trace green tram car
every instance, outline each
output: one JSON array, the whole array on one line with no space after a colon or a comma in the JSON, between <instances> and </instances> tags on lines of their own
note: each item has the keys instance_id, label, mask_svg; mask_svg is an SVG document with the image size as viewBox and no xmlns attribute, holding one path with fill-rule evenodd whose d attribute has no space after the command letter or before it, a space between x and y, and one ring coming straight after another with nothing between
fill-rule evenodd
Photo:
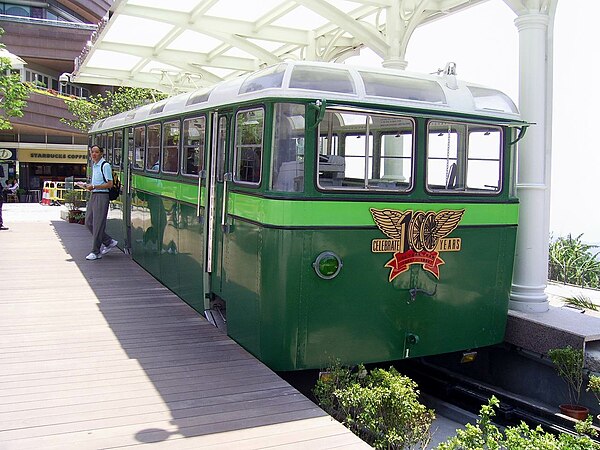
<instances>
[{"instance_id":1,"label":"green tram car","mask_svg":"<svg viewBox=\"0 0 600 450\"><path fill-rule=\"evenodd\" d=\"M441 75L417 75L399 71L324 63L286 62L208 88L186 93L99 121L91 129L90 142L101 145L122 187L121 197L110 205L108 230L142 267L217 326L225 326L228 335L275 371L326 367L335 357L345 364L381 362L475 348L502 342L505 329L518 223L518 200L515 195L515 143L526 128L513 102L500 91L458 81L450 70Z\"/></svg>"}]
</instances>

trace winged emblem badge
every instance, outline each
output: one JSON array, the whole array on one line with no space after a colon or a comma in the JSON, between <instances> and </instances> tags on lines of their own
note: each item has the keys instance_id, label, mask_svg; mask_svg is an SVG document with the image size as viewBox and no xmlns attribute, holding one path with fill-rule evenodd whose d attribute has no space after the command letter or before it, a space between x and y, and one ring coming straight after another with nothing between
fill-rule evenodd
<instances>
[{"instance_id":1,"label":"winged emblem badge","mask_svg":"<svg viewBox=\"0 0 600 450\"><path fill-rule=\"evenodd\" d=\"M421 264L425 270L431 273L439 279L439 268L444 262L438 254L442 251L460 251L462 239L446 237L456 229L463 216L465 210L417 211L409 210L403 211L388 209L381 209L369 208L377 227L390 239L376 239L372 241L372 252L378 253L387 252L394 252L394 258L384 265L391 269L389 280L390 282L399 275L407 270L411 264Z\"/></svg>"}]
</instances>

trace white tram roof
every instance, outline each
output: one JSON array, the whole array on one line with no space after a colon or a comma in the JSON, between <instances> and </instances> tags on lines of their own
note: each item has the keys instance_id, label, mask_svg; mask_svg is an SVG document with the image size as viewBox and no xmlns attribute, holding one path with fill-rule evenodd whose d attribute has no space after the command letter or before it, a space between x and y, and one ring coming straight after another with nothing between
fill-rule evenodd
<instances>
[{"instance_id":1,"label":"white tram roof","mask_svg":"<svg viewBox=\"0 0 600 450\"><path fill-rule=\"evenodd\" d=\"M343 64L298 61L281 63L235 79L222 82L211 87L181 94L126 112L101 120L93 125L91 132L121 127L180 114L263 98L301 98L332 101L345 101L376 105L390 105L419 110L423 109L466 114L513 121L520 121L518 110L510 98L501 91L458 80L452 75L426 75L391 69L367 67L362 68Z\"/></svg>"}]
</instances>

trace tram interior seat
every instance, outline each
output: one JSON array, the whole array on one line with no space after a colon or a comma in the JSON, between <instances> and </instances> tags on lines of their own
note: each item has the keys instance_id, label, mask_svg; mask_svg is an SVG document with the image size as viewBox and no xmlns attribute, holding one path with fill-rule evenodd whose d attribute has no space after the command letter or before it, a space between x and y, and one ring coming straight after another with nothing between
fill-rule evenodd
<instances>
[{"instance_id":1,"label":"tram interior seat","mask_svg":"<svg viewBox=\"0 0 600 450\"><path fill-rule=\"evenodd\" d=\"M319 155L319 180L321 185L325 184L327 185L340 186L342 185L342 181L345 177L345 159L343 156L335 155Z\"/></svg>"},{"instance_id":2,"label":"tram interior seat","mask_svg":"<svg viewBox=\"0 0 600 450\"><path fill-rule=\"evenodd\" d=\"M288 161L283 163L282 163L273 184L274 189L277 190L287 192L300 192L302 189L304 177L304 161Z\"/></svg>"}]
</instances>

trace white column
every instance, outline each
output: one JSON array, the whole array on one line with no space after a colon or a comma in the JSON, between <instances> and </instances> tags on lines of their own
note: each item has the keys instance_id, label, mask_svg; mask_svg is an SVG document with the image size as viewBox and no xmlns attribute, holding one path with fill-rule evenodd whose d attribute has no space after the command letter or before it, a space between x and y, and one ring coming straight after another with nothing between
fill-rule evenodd
<instances>
[{"instance_id":1,"label":"white column","mask_svg":"<svg viewBox=\"0 0 600 450\"><path fill-rule=\"evenodd\" d=\"M519 32L520 62L520 111L524 120L535 123L528 130L524 139L519 143L518 160L517 192L520 199L520 214L515 263L509 308L526 312L543 312L549 309L547 296L545 292L548 271L550 158L551 146L550 133L546 131L551 125L550 100L548 94L549 70L551 66L548 48L548 15L536 12L523 15L514 20Z\"/></svg>"}]
</instances>

